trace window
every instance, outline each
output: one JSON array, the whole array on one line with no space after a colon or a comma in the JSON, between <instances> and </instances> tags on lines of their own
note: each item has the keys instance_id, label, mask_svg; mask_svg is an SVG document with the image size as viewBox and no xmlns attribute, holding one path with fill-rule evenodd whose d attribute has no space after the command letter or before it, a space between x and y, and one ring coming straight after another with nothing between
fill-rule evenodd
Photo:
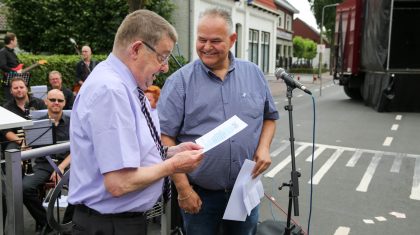
<instances>
[{"instance_id":1,"label":"window","mask_svg":"<svg viewBox=\"0 0 420 235\"><path fill-rule=\"evenodd\" d=\"M258 65L258 55L259 37L259 32L258 30L250 29L249 32L249 47L248 56L249 61L253 62Z\"/></svg>"},{"instance_id":2,"label":"window","mask_svg":"<svg viewBox=\"0 0 420 235\"><path fill-rule=\"evenodd\" d=\"M269 67L269 49L270 37L270 33L268 32L262 32L261 46L262 52L262 69L264 73L268 73Z\"/></svg>"}]
</instances>

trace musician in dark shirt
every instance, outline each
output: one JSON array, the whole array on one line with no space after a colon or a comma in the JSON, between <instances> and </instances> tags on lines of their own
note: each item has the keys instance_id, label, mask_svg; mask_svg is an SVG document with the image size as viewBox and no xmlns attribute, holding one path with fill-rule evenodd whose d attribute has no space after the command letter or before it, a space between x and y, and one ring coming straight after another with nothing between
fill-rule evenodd
<instances>
[{"instance_id":1,"label":"musician in dark shirt","mask_svg":"<svg viewBox=\"0 0 420 235\"><path fill-rule=\"evenodd\" d=\"M35 158L35 164L32 175L25 175L22 182L23 188L23 202L26 207L35 220L37 225L37 230L46 231L51 231L51 228L47 224L47 218L46 211L42 204L42 201L39 197L38 188L50 180L54 182L58 182L58 174L55 173L53 167L45 157ZM63 108L66 103L63 92L57 89L53 89L48 92L46 101L48 112L45 116L41 117L41 119L50 119L54 120L55 136L56 141L69 141L69 133L70 117L64 115ZM69 151L65 153L57 154L51 157L57 166L57 167L63 174L65 170L70 164L70 156ZM71 221L71 212L64 215L67 221Z\"/></svg>"},{"instance_id":2,"label":"musician in dark shirt","mask_svg":"<svg viewBox=\"0 0 420 235\"><path fill-rule=\"evenodd\" d=\"M18 44L18 40L15 34L8 32L10 33L6 33L6 35L4 39L5 47L3 47L0 51L0 69L5 73L16 71L14 72L21 72L18 70L13 70L13 68L15 68L19 66L19 61L14 51L14 48L16 48Z\"/></svg>"},{"instance_id":3,"label":"musician in dark shirt","mask_svg":"<svg viewBox=\"0 0 420 235\"><path fill-rule=\"evenodd\" d=\"M71 110L73 105L74 99L74 95L71 90L65 87L62 83L62 75L59 71L53 70L48 74L50 87L52 89L57 89L63 92L65 98L66 104L65 102L64 110Z\"/></svg>"},{"instance_id":4,"label":"musician in dark shirt","mask_svg":"<svg viewBox=\"0 0 420 235\"><path fill-rule=\"evenodd\" d=\"M24 80L20 77L16 77L11 80L10 90L11 96L12 94L13 99L9 100L3 107L25 119L30 119L29 112L31 110L37 110L46 109L46 106L43 100L29 95L27 86ZM6 149L15 148L21 146L22 142L20 138L16 134L18 129L14 129L2 130L2 133L6 138L10 142Z\"/></svg>"},{"instance_id":5,"label":"musician in dark shirt","mask_svg":"<svg viewBox=\"0 0 420 235\"><path fill-rule=\"evenodd\" d=\"M86 45L82 47L81 58L81 60L77 63L76 68L76 74L75 87L73 88L73 92L77 93L80 88L91 72L97 64L97 61L93 60L92 57L92 52L90 47Z\"/></svg>"}]
</instances>

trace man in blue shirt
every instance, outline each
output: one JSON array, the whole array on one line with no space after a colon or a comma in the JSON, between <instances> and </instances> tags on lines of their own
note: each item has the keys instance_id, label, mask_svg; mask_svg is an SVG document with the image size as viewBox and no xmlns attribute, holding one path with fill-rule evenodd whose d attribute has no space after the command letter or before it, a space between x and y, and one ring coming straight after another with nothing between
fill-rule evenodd
<instances>
[{"instance_id":1,"label":"man in blue shirt","mask_svg":"<svg viewBox=\"0 0 420 235\"><path fill-rule=\"evenodd\" d=\"M200 59L188 64L173 74L165 82L158 105L158 109L162 134L162 140L167 146L188 141L193 141L205 134L235 115L248 124L246 128L228 140L206 153L202 164L194 171L188 174L177 174L172 177L178 192L178 201L184 222L184 228L187 234L214 235L221 231L225 234L231 235L236 234L241 235L254 234L258 220L258 206L254 209L244 222L222 220L230 194L241 167L246 159L255 161L256 165L252 173L254 177L258 176L270 166L271 162L269 150L271 142L275 132L275 121L279 116L262 71L253 63L235 58L229 51L236 40L237 36L233 29L231 16L227 11L219 9L208 9L200 17L197 29L196 50Z\"/></svg>"},{"instance_id":2,"label":"man in blue shirt","mask_svg":"<svg viewBox=\"0 0 420 235\"><path fill-rule=\"evenodd\" d=\"M167 21L155 13L145 10L138 10L125 17L116 34L112 52L105 61L98 64L84 83L75 100L71 116L70 136L72 157L69 188L69 203L75 205L73 220L73 234L101 234L105 235L118 234L131 235L146 234L147 230L145 212L152 208L162 194L163 178L178 172L189 172L196 168L203 158L201 146L190 142L167 148L163 147L160 141L159 121L156 112L150 112L150 104L143 93L153 82L159 72L168 72L168 60L177 38L175 30Z\"/></svg>"}]
</instances>

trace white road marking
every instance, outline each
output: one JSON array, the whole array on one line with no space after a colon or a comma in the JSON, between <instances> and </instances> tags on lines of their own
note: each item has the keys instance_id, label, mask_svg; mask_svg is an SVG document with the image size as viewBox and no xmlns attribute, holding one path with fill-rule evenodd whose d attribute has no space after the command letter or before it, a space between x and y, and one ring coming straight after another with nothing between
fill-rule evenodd
<instances>
[{"instance_id":1,"label":"white road marking","mask_svg":"<svg viewBox=\"0 0 420 235\"><path fill-rule=\"evenodd\" d=\"M297 96L298 98L303 96L303 94L300 94Z\"/></svg>"},{"instance_id":2,"label":"white road marking","mask_svg":"<svg viewBox=\"0 0 420 235\"><path fill-rule=\"evenodd\" d=\"M356 189L356 191L365 192L367 192L368 187L379 163L381 159L382 154L380 153L376 153L373 157L359 185Z\"/></svg>"},{"instance_id":3,"label":"white road marking","mask_svg":"<svg viewBox=\"0 0 420 235\"><path fill-rule=\"evenodd\" d=\"M410 196L410 199L419 200L420 200L420 159L418 158L416 158L414 170L413 183Z\"/></svg>"},{"instance_id":4,"label":"white road marking","mask_svg":"<svg viewBox=\"0 0 420 235\"><path fill-rule=\"evenodd\" d=\"M350 229L349 227L345 227L341 226L335 231L334 235L347 235L350 233Z\"/></svg>"},{"instance_id":5,"label":"white road marking","mask_svg":"<svg viewBox=\"0 0 420 235\"><path fill-rule=\"evenodd\" d=\"M312 183L315 185L317 185L320 181L322 178L328 171L336 161L339 157L344 151L343 149L337 149L334 153L324 164L318 171L313 178ZM311 183L310 181L307 183Z\"/></svg>"},{"instance_id":6,"label":"white road marking","mask_svg":"<svg viewBox=\"0 0 420 235\"><path fill-rule=\"evenodd\" d=\"M281 146L275 150L269 155L272 157L276 157L278 155L288 147L290 146L290 142L283 142Z\"/></svg>"},{"instance_id":7,"label":"white road marking","mask_svg":"<svg viewBox=\"0 0 420 235\"><path fill-rule=\"evenodd\" d=\"M363 222L367 224L374 224L375 222L373 220L369 219L363 219Z\"/></svg>"},{"instance_id":8,"label":"white road marking","mask_svg":"<svg viewBox=\"0 0 420 235\"><path fill-rule=\"evenodd\" d=\"M327 148L323 147L318 147L316 151L314 153L314 160L316 160L321 153ZM312 155L311 155L305 160L308 162L312 162Z\"/></svg>"},{"instance_id":9,"label":"white road marking","mask_svg":"<svg viewBox=\"0 0 420 235\"><path fill-rule=\"evenodd\" d=\"M360 158L362 154L362 150L358 149L357 149L353 155L349 160L346 165L348 167L354 167Z\"/></svg>"},{"instance_id":10,"label":"white road marking","mask_svg":"<svg viewBox=\"0 0 420 235\"><path fill-rule=\"evenodd\" d=\"M399 173L401 167L403 156L404 158L406 154L403 154L401 153L396 156L395 156L390 172L395 173Z\"/></svg>"},{"instance_id":11,"label":"white road marking","mask_svg":"<svg viewBox=\"0 0 420 235\"><path fill-rule=\"evenodd\" d=\"M291 162L291 155L290 155L287 157L281 162L274 167L274 168L264 175L266 177L272 178L279 172L288 164ZM295 151L295 157L296 157L309 145L302 145L297 149Z\"/></svg>"},{"instance_id":12,"label":"white road marking","mask_svg":"<svg viewBox=\"0 0 420 235\"><path fill-rule=\"evenodd\" d=\"M386 218L382 216L377 216L379 217L375 217L375 219L381 222L386 221L388 220Z\"/></svg>"},{"instance_id":13,"label":"white road marking","mask_svg":"<svg viewBox=\"0 0 420 235\"><path fill-rule=\"evenodd\" d=\"M386 138L383 143L383 146L390 146L393 140L393 137L386 137Z\"/></svg>"},{"instance_id":14,"label":"white road marking","mask_svg":"<svg viewBox=\"0 0 420 235\"><path fill-rule=\"evenodd\" d=\"M401 153L393 152L388 152L375 150L365 149L359 149L350 147L346 147L333 145L320 144L316 144L317 147L321 147L322 146L327 148L336 149L342 149L346 151L355 151L359 150L363 152L364 153L370 153L374 154L379 153L383 154L383 157L394 157L398 154L400 154ZM415 159L420 158L420 155L418 154L409 154L409 153L405 155L410 158L414 158ZM306 142L295 141L295 144L309 146L307 145L312 145L312 143Z\"/></svg>"},{"instance_id":15,"label":"white road marking","mask_svg":"<svg viewBox=\"0 0 420 235\"><path fill-rule=\"evenodd\" d=\"M393 124L391 128L392 131L397 131L399 127L399 125L397 124Z\"/></svg>"},{"instance_id":16,"label":"white road marking","mask_svg":"<svg viewBox=\"0 0 420 235\"><path fill-rule=\"evenodd\" d=\"M396 120L402 120L402 115L396 115L395 121Z\"/></svg>"},{"instance_id":17,"label":"white road marking","mask_svg":"<svg viewBox=\"0 0 420 235\"><path fill-rule=\"evenodd\" d=\"M406 217L405 213L394 212L390 212L389 214L395 216L397 218L406 218Z\"/></svg>"}]
</instances>

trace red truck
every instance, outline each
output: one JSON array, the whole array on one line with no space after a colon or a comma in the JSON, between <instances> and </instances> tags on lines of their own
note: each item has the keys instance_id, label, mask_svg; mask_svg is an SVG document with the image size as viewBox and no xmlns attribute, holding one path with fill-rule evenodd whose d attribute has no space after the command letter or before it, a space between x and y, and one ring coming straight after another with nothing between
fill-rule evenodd
<instances>
[{"instance_id":1,"label":"red truck","mask_svg":"<svg viewBox=\"0 0 420 235\"><path fill-rule=\"evenodd\" d=\"M420 0L345 0L336 7L336 19L334 43L333 64L334 79L339 80L339 84L343 86L346 94L353 99L363 100L365 104L370 106L379 111L391 111L420 112L420 26L416 25L420 22Z\"/></svg>"}]
</instances>

